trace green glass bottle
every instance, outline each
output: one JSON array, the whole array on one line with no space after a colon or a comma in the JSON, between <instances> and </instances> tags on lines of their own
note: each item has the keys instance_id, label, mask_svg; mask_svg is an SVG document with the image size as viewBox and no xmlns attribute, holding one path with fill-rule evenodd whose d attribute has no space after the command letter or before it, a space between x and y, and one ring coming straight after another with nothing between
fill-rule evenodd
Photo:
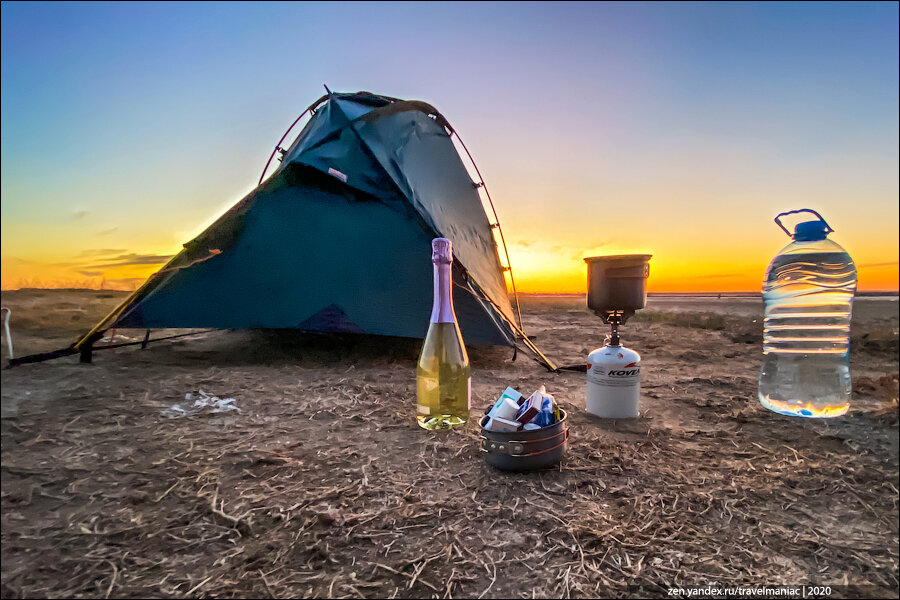
<instances>
[{"instance_id":1,"label":"green glass bottle","mask_svg":"<svg viewBox=\"0 0 900 600\"><path fill-rule=\"evenodd\" d=\"M432 243L432 259L434 271L434 302L429 326L417 366L417 422L423 428L432 430L453 428L465 424L469 415L471 395L471 372L468 358L457 321L452 301L452 288L451 271L452 257L451 242L443 238L435 238Z\"/></svg>"}]
</instances>

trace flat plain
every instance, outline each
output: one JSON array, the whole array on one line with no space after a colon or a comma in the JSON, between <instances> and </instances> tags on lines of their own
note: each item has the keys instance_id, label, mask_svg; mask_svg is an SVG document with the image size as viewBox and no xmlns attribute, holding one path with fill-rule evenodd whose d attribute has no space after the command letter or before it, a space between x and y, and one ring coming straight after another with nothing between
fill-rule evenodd
<instances>
[{"instance_id":1,"label":"flat plain","mask_svg":"<svg viewBox=\"0 0 900 600\"><path fill-rule=\"evenodd\" d=\"M550 373L520 350L514 362L512 349L471 346L473 417L460 431L434 433L415 426L415 362L421 341L367 336L327 336L278 331L225 331L96 352L93 365L79 364L77 356L2 370L2 597L534 597L665 596L670 587L789 585L832 585L838 596L898 597L898 304L895 298L857 298L851 339L852 406L847 416L825 420L791 418L768 412L757 401L756 380L761 361L762 302L749 298L655 298L620 330L624 343L642 353L641 417L609 422L584 412L584 372ZM477 417L508 384L527 394L543 384L570 414L568 452L558 468L525 474L500 473L483 463ZM4 293L16 356L66 347L125 297L121 292L21 290ZM523 324L541 350L561 365L583 364L589 351L603 343L606 328L578 296L522 296ZM234 400L235 411L190 408L199 392ZM143 331L117 331L112 342L140 341Z\"/></svg>"}]
</instances>

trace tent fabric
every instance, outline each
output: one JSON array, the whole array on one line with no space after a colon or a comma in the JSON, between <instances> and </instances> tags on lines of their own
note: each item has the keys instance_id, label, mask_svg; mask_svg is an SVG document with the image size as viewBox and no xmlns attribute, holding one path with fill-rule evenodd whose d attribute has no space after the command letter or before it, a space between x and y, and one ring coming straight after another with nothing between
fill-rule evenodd
<instances>
[{"instance_id":1,"label":"tent fabric","mask_svg":"<svg viewBox=\"0 0 900 600\"><path fill-rule=\"evenodd\" d=\"M452 129L443 117L429 104L360 92L353 94L328 94L311 106L309 121L285 153L277 171L198 236L77 344L92 343L103 330L118 327L290 328L308 331L363 333L421 338L426 334L432 299L431 241L435 237L448 237L454 244L454 301L463 337L467 342L514 346L517 330L494 237L478 193L451 140Z\"/></svg>"}]
</instances>

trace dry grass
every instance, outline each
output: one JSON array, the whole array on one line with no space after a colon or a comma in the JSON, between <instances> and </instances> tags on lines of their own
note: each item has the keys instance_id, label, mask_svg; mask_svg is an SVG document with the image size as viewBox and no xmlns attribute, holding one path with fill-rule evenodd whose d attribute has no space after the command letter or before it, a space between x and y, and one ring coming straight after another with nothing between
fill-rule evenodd
<instances>
[{"instance_id":1,"label":"dry grass","mask_svg":"<svg viewBox=\"0 0 900 600\"><path fill-rule=\"evenodd\" d=\"M11 309L10 325L16 357L59 349L67 346L79 336L87 332L128 296L129 292L84 290L42 290L25 289L2 292L2 305ZM5 348L5 332L2 340Z\"/></svg>"},{"instance_id":2,"label":"dry grass","mask_svg":"<svg viewBox=\"0 0 900 600\"><path fill-rule=\"evenodd\" d=\"M572 437L566 458L558 469L528 474L502 474L483 464L475 426L439 435L415 427L412 372L418 342L383 338L292 336L282 333L218 333L141 350L100 352L93 367L69 359L3 371L2 470L2 597L530 597L665 596L669 586L792 584L859 585L845 594L895 598L898 587L897 357L871 356L854 371L854 409L848 416L828 422L788 419L762 409L755 400L756 345L733 342L723 331L638 319L622 328L626 342L642 351L645 368L641 419L616 422L597 420L580 409L584 374L551 375L501 349L472 347L474 405L483 407L507 384L529 391L544 383L570 413ZM525 303L526 326L552 356L574 359L602 339L603 326L576 304ZM240 412L167 419L159 412L196 389L236 398Z\"/></svg>"}]
</instances>

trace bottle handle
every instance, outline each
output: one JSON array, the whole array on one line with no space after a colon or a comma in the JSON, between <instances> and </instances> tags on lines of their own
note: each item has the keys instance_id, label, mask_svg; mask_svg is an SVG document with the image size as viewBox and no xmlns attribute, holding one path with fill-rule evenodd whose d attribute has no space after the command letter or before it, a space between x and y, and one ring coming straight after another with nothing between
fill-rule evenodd
<instances>
[{"instance_id":1,"label":"bottle handle","mask_svg":"<svg viewBox=\"0 0 900 600\"><path fill-rule=\"evenodd\" d=\"M799 209L781 213L775 217L774 221L789 237L793 238L793 234L781 223L780 218L788 215L806 212L811 213L824 223L827 229L825 233L827 234L834 231L819 213L811 209Z\"/></svg>"}]
</instances>

